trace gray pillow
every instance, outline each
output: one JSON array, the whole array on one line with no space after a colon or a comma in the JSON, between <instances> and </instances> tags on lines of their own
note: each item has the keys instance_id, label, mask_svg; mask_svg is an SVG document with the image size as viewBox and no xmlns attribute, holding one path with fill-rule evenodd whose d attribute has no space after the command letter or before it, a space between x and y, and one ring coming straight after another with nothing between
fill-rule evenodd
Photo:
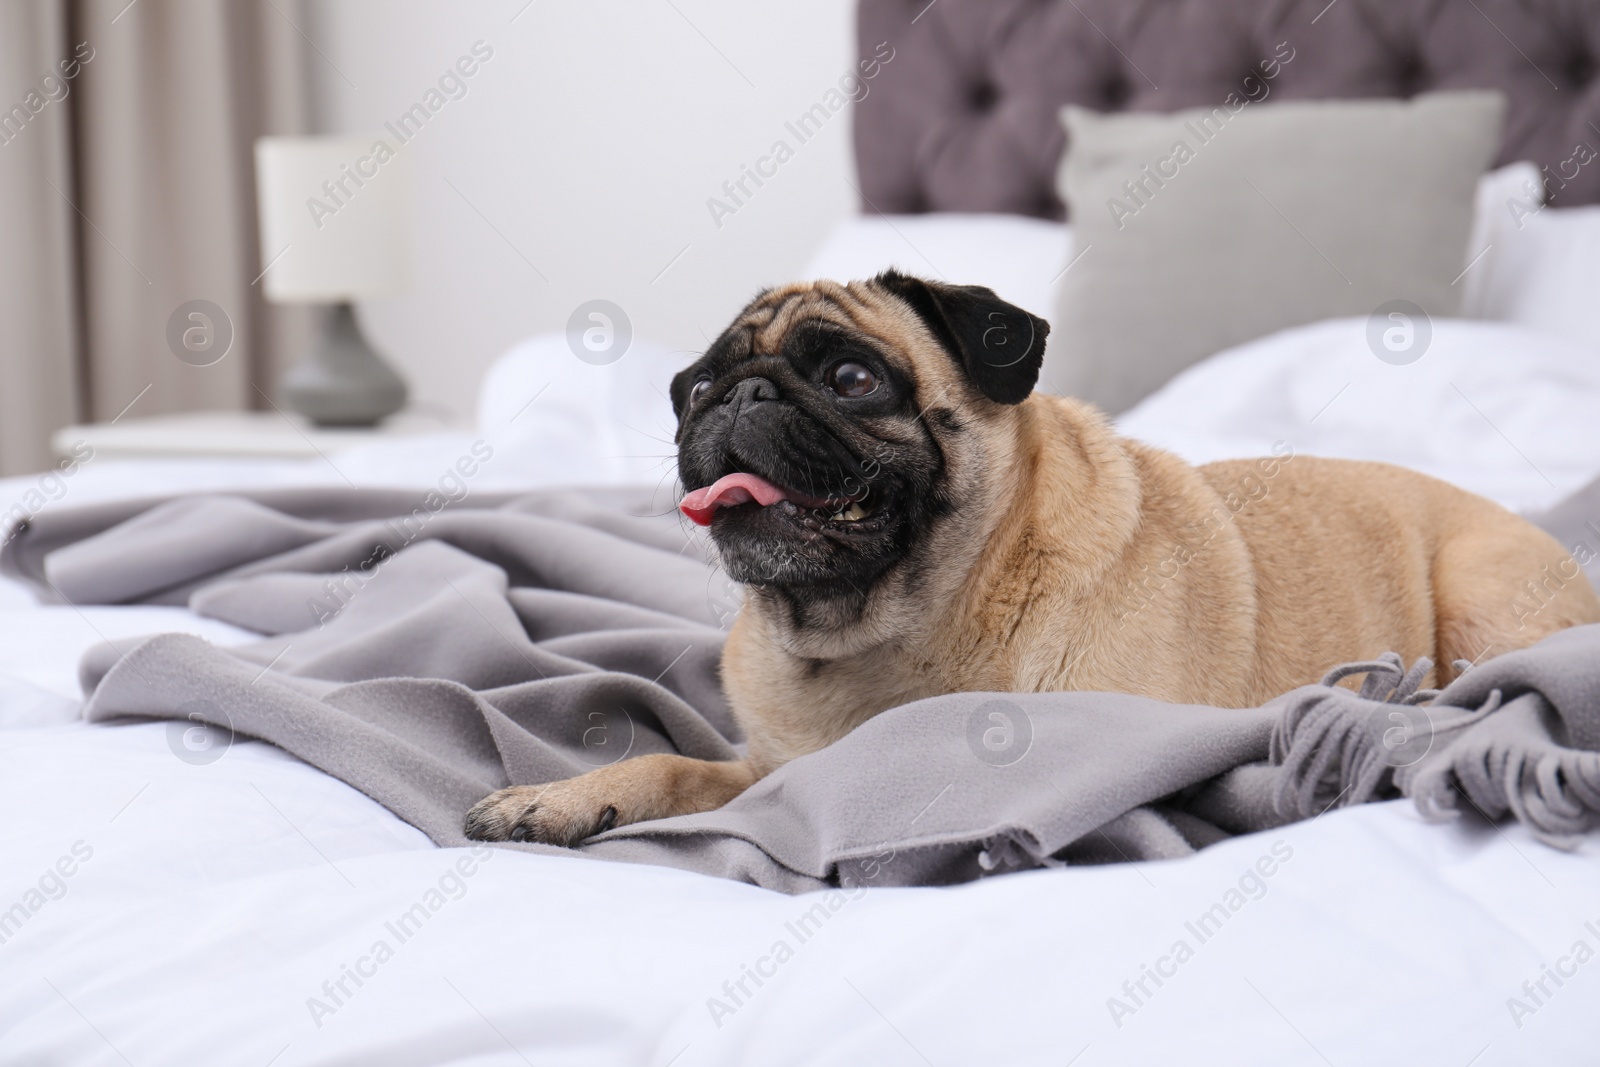
<instances>
[{"instance_id":1,"label":"gray pillow","mask_svg":"<svg viewBox=\"0 0 1600 1067\"><path fill-rule=\"evenodd\" d=\"M1477 182L1499 147L1505 98L1494 91L1425 94L1410 101L1316 101L1152 114L1103 115L1071 106L1061 112L1069 143L1057 180L1072 219L1075 261L1064 276L1040 388L1089 400L1115 414L1128 408L1189 365L1222 349L1278 330L1332 317L1371 314L1392 301L1409 301L1432 317L1456 314Z\"/></svg>"}]
</instances>

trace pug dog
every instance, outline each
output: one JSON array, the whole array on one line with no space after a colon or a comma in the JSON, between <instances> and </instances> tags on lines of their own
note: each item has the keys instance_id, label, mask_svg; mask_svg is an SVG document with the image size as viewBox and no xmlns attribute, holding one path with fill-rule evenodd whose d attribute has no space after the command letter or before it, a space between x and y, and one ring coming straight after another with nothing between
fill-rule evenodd
<instances>
[{"instance_id":1,"label":"pug dog","mask_svg":"<svg viewBox=\"0 0 1600 1067\"><path fill-rule=\"evenodd\" d=\"M725 570L746 592L722 653L722 684L748 742L746 758L722 763L661 754L639 756L565 781L499 790L468 813L468 836L574 845L614 826L719 807L786 762L829 745L875 714L913 700L953 692L1122 691L1178 704L1247 707L1321 678L1330 667L1396 650L1408 661L1429 656L1443 685L1465 664L1531 644L1557 629L1600 620L1600 603L1573 559L1553 538L1490 501L1399 466L1301 457L1285 444L1270 458L1195 465L1122 436L1089 404L1035 392L1048 324L984 288L937 283L890 271L866 282L797 284L761 293L672 386L684 515L708 528Z\"/></svg>"}]
</instances>

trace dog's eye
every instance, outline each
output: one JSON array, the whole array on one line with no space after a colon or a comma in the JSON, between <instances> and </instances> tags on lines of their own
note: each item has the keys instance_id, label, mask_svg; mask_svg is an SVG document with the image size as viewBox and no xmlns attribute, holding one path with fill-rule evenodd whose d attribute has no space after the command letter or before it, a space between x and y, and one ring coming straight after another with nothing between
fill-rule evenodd
<instances>
[{"instance_id":1,"label":"dog's eye","mask_svg":"<svg viewBox=\"0 0 1600 1067\"><path fill-rule=\"evenodd\" d=\"M711 391L712 383L710 379L699 379L692 388L689 398L691 404L697 403L704 399Z\"/></svg>"},{"instance_id":2,"label":"dog's eye","mask_svg":"<svg viewBox=\"0 0 1600 1067\"><path fill-rule=\"evenodd\" d=\"M871 369L861 363L853 361L843 361L830 368L827 375L827 384L838 396L852 398L864 396L874 391L878 384L878 379Z\"/></svg>"}]
</instances>

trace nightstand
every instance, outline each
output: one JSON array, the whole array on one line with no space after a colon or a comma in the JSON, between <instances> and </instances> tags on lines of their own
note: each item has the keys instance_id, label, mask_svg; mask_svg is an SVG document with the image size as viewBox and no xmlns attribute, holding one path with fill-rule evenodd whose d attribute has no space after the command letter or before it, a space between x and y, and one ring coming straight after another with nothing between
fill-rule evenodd
<instances>
[{"instance_id":1,"label":"nightstand","mask_svg":"<svg viewBox=\"0 0 1600 1067\"><path fill-rule=\"evenodd\" d=\"M249 457L256 458L310 458L368 442L460 429L435 416L403 411L373 428L318 428L299 418L274 412L219 411L190 413L65 427L51 436L52 447L59 456L67 457L80 442L91 446L96 459Z\"/></svg>"}]
</instances>

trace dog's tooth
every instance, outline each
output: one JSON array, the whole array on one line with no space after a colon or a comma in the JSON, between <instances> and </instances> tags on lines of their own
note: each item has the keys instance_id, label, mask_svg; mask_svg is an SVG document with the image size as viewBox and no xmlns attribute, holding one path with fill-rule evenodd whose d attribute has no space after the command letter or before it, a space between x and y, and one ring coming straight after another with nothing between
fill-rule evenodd
<instances>
[{"instance_id":1,"label":"dog's tooth","mask_svg":"<svg viewBox=\"0 0 1600 1067\"><path fill-rule=\"evenodd\" d=\"M859 502L851 502L848 508L844 509L840 514L844 521L858 521L866 516L865 510L860 506Z\"/></svg>"}]
</instances>

